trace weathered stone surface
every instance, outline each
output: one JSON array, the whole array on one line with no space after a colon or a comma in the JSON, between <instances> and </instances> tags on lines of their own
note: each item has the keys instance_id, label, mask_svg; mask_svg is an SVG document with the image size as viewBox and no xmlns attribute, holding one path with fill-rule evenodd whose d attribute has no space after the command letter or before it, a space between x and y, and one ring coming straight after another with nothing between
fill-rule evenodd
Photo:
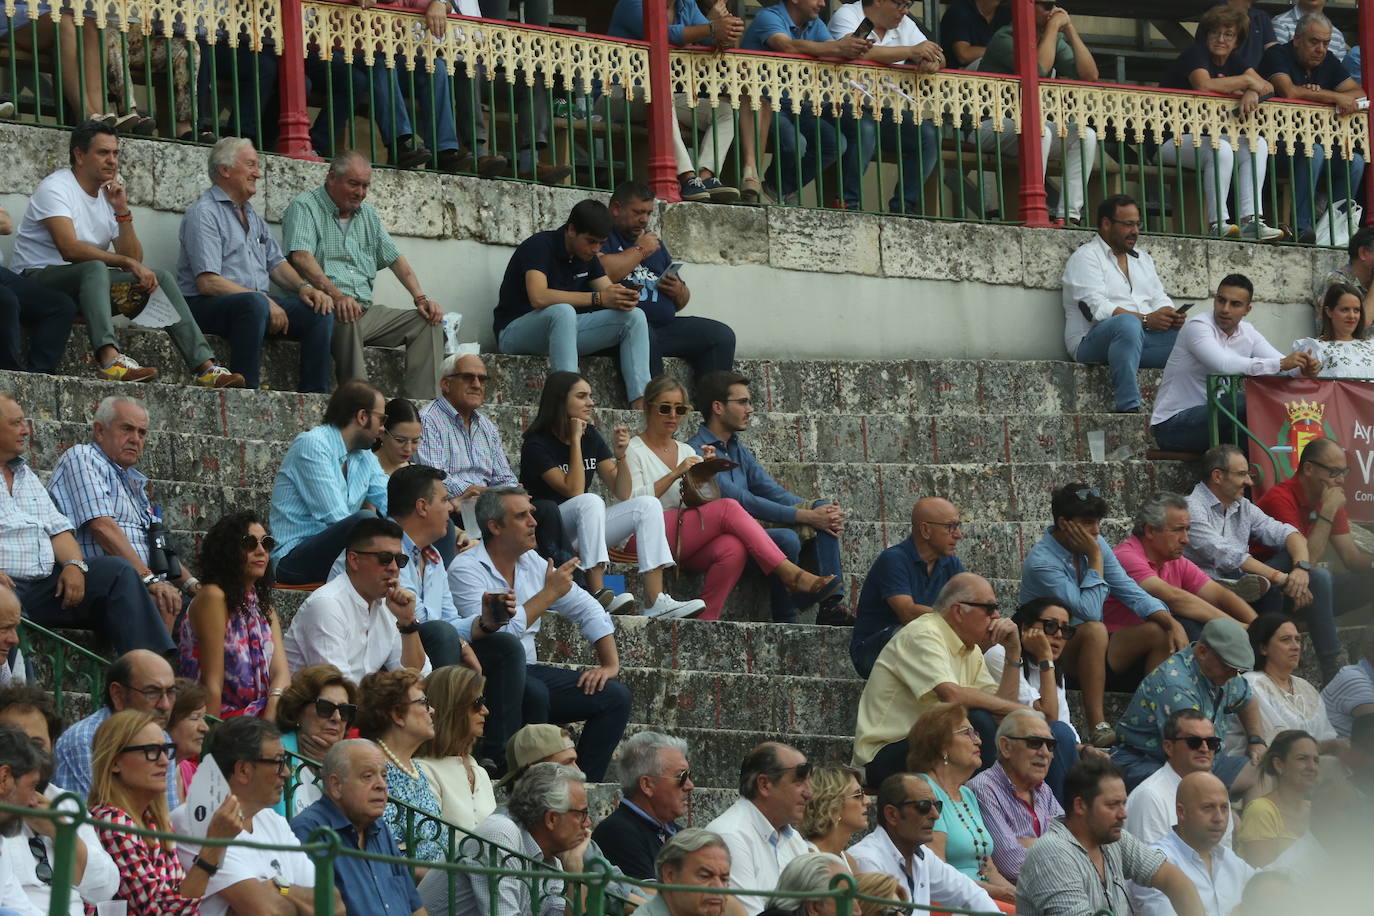
<instances>
[{"instance_id":1,"label":"weathered stone surface","mask_svg":"<svg viewBox=\"0 0 1374 916\"><path fill-rule=\"evenodd\" d=\"M767 264L769 244L768 212L765 208L737 206L729 207L714 206L706 207L698 203L660 204L661 234L675 257L688 263L705 264Z\"/></svg>"},{"instance_id":2,"label":"weathered stone surface","mask_svg":"<svg viewBox=\"0 0 1374 916\"><path fill-rule=\"evenodd\" d=\"M525 184L532 206L532 216L534 231L557 228L565 223L574 205L584 199L590 198L605 202L610 196L602 192L594 192L577 188L536 184Z\"/></svg>"},{"instance_id":3,"label":"weathered stone surface","mask_svg":"<svg viewBox=\"0 0 1374 916\"><path fill-rule=\"evenodd\" d=\"M775 268L800 271L876 275L881 273L880 236L881 217L838 211L772 207L767 210L769 241L769 265Z\"/></svg>"},{"instance_id":4,"label":"weathered stone surface","mask_svg":"<svg viewBox=\"0 0 1374 916\"><path fill-rule=\"evenodd\" d=\"M463 176L445 176L441 181L442 195L448 210L446 234L452 237L490 244L514 247L538 230L554 227L537 225L535 221L532 198L526 186L519 183L491 181Z\"/></svg>"},{"instance_id":5,"label":"weathered stone surface","mask_svg":"<svg viewBox=\"0 0 1374 916\"><path fill-rule=\"evenodd\" d=\"M38 183L51 172L68 164L68 132L59 130L24 127L13 124L0 123L0 149L4 150L5 167L0 170L0 193L30 194ZM17 223L19 214L14 214Z\"/></svg>"},{"instance_id":6,"label":"weathered stone surface","mask_svg":"<svg viewBox=\"0 0 1374 916\"><path fill-rule=\"evenodd\" d=\"M1295 269L1295 260L1290 250L1280 246L1257 244L1238 244L1221 240L1208 240L1205 245L1210 283L1204 294L1207 298L1201 304L1208 305L1219 279L1231 273L1239 273L1248 277L1254 285L1258 296L1266 301L1283 302L1309 302L1315 279L1313 274Z\"/></svg>"},{"instance_id":7,"label":"weathered stone surface","mask_svg":"<svg viewBox=\"0 0 1374 916\"><path fill-rule=\"evenodd\" d=\"M1002 285L1018 283L1021 279L1023 257L1018 244L1003 228L990 225L950 221L884 219L880 222L882 273L886 276L941 280L970 281Z\"/></svg>"},{"instance_id":8,"label":"weathered stone surface","mask_svg":"<svg viewBox=\"0 0 1374 916\"><path fill-rule=\"evenodd\" d=\"M1020 239L1021 254L1020 261L1021 269L1020 284L1030 289L1059 290L1064 266L1069 256L1082 245L1092 238L1092 234L1086 231L1047 229L1027 229L1017 233Z\"/></svg>"},{"instance_id":9,"label":"weathered stone surface","mask_svg":"<svg viewBox=\"0 0 1374 916\"><path fill-rule=\"evenodd\" d=\"M265 201L263 210L265 218L272 222L280 222L289 203L299 194L323 184L328 168L326 163L294 159L273 155L264 158L264 178L261 183L264 187ZM393 227L398 235L403 234L398 227Z\"/></svg>"},{"instance_id":10,"label":"weathered stone surface","mask_svg":"<svg viewBox=\"0 0 1374 916\"><path fill-rule=\"evenodd\" d=\"M1201 299L1205 303L1209 301L1216 281L1228 270L1214 276L1216 270L1208 255L1208 246L1221 242L1199 244L1197 239L1151 236L1141 238L1137 246L1150 254L1166 293L1178 303ZM1257 247L1228 243L1238 248Z\"/></svg>"}]
</instances>

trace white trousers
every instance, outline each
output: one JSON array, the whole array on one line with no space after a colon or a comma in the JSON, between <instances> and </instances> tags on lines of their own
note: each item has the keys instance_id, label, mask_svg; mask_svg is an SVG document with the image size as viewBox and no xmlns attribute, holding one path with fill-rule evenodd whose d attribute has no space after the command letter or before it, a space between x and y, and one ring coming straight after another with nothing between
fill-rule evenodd
<instances>
[{"instance_id":1,"label":"white trousers","mask_svg":"<svg viewBox=\"0 0 1374 916\"><path fill-rule=\"evenodd\" d=\"M608 507L599 495L585 493L560 503L560 514L564 524L574 530L573 543L580 560L579 568L586 570L608 561L608 546L622 544L634 534L640 573L675 565L667 540L662 505L652 496L635 497Z\"/></svg>"},{"instance_id":2,"label":"white trousers","mask_svg":"<svg viewBox=\"0 0 1374 916\"><path fill-rule=\"evenodd\" d=\"M1086 177L1091 175L1095 161L1097 136L1090 127L1081 128L1071 121L1066 137L1061 138L1048 122L1041 125L1042 180L1046 172L1051 155L1063 163L1064 178L1058 206L1054 215L1061 218L1081 218L1084 204ZM991 152L1000 145L1003 156L1015 157L1018 153L1018 137L1012 120L1004 120L1001 134L993 130L992 120L988 119L982 122L978 130L978 141L981 152Z\"/></svg>"},{"instance_id":3,"label":"white trousers","mask_svg":"<svg viewBox=\"0 0 1374 916\"><path fill-rule=\"evenodd\" d=\"M1232 181L1235 154L1231 139L1223 137L1218 149L1212 150L1210 138L1203 137L1199 149L1191 135L1170 139L1160 147L1159 157L1161 165L1170 166L1178 164L1188 169L1200 169L1208 223L1230 223L1226 197ZM1258 138L1255 153L1249 153L1248 139L1240 139L1241 155L1236 193L1240 220L1245 220L1257 214L1263 215L1263 195L1256 192L1263 187L1266 175L1268 148L1265 139ZM1218 185L1221 189L1220 202L1220 216L1218 216Z\"/></svg>"}]
</instances>

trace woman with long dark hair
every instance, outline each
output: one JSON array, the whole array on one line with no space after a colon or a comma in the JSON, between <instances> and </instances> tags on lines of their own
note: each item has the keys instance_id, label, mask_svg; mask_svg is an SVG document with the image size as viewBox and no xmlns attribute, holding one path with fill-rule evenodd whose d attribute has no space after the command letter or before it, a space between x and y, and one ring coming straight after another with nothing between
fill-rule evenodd
<instances>
[{"instance_id":1,"label":"woman with long dark hair","mask_svg":"<svg viewBox=\"0 0 1374 916\"><path fill-rule=\"evenodd\" d=\"M401 467L411 464L421 442L422 428L418 413L413 403L408 398L394 398L385 405L386 417L382 434L373 450L384 473L389 476Z\"/></svg>"},{"instance_id":2,"label":"woman with long dark hair","mask_svg":"<svg viewBox=\"0 0 1374 916\"><path fill-rule=\"evenodd\" d=\"M623 465L631 437L627 428L616 426L610 448L590 420L594 404L589 383L577 373L560 371L547 376L537 415L525 433L519 478L533 500L545 499L557 502L564 524L574 531L573 544L590 590L610 612L622 609L633 600L629 595L611 596L603 586L609 546L622 546L633 537L644 591L644 616L678 618L697 615L707 607L700 599L680 601L663 590L663 569L675 564L666 537L663 509L655 497L632 496L633 476ZM608 507L601 497L589 492L594 472L618 502Z\"/></svg>"},{"instance_id":3,"label":"woman with long dark hair","mask_svg":"<svg viewBox=\"0 0 1374 916\"><path fill-rule=\"evenodd\" d=\"M244 511L225 516L213 525L202 542L199 558L199 577L203 586L180 621L179 632L181 674L204 685L208 691L207 714L221 717L242 714L274 718L279 697L291 681L279 621L270 601L273 580L269 555L275 543L253 511Z\"/></svg>"}]
</instances>

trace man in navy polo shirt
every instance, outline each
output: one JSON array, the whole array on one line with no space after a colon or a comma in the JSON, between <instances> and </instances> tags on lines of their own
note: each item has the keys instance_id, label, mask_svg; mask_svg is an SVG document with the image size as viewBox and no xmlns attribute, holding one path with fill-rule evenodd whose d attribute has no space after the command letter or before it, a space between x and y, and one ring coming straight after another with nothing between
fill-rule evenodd
<instances>
[{"instance_id":1,"label":"man in navy polo shirt","mask_svg":"<svg viewBox=\"0 0 1374 916\"><path fill-rule=\"evenodd\" d=\"M638 308L639 292L610 282L597 255L611 233L611 218L606 205L587 198L574 206L566 223L558 229L536 233L518 246L507 265L494 315L494 329L501 352L509 354L549 354L551 371L578 371L578 355L617 347L630 408L638 409L649 377L649 335L645 312Z\"/></svg>"},{"instance_id":2,"label":"man in navy polo shirt","mask_svg":"<svg viewBox=\"0 0 1374 916\"><path fill-rule=\"evenodd\" d=\"M880 552L869 572L858 600L857 614L850 646L851 658L859 674L867 679L880 652L894 634L909 622L930 611L939 592L954 575L965 570L955 553L963 536L959 510L948 500L936 496L917 500L911 512L912 532L911 537Z\"/></svg>"},{"instance_id":3,"label":"man in navy polo shirt","mask_svg":"<svg viewBox=\"0 0 1374 916\"><path fill-rule=\"evenodd\" d=\"M760 160L766 150L767 137L777 133L779 145L765 182L766 187L780 190L785 202L794 202L801 189L815 178L819 169L831 166L843 149L834 125L813 113L808 102L799 103L796 108L790 108L784 95L780 110L774 102L775 131L764 131L758 156ZM825 0L780 0L760 10L745 33L741 45L743 50L770 51L816 57L855 59L866 53L873 45L873 41L849 35L833 40L825 23L819 17ZM800 170L796 165L800 153Z\"/></svg>"},{"instance_id":4,"label":"man in navy polo shirt","mask_svg":"<svg viewBox=\"0 0 1374 916\"><path fill-rule=\"evenodd\" d=\"M1306 14L1299 20L1292 41L1266 50L1258 68L1260 75L1271 82L1278 97L1318 102L1335 106L1340 115L1349 115L1358 111L1357 100L1367 97L1359 82L1349 76L1340 62L1329 50L1332 33L1331 21L1321 13ZM1301 242L1313 242L1313 196L1326 162L1325 152L1320 144L1311 144L1312 157L1289 151L1294 163L1298 234ZM1364 169L1364 159L1356 154L1347 162L1339 160L1339 150L1332 150L1337 159L1330 173L1331 199L1327 206L1349 209L1348 202L1359 185Z\"/></svg>"},{"instance_id":5,"label":"man in navy polo shirt","mask_svg":"<svg viewBox=\"0 0 1374 916\"><path fill-rule=\"evenodd\" d=\"M600 259L609 281L639 285L639 308L646 314L650 344L649 366L651 378L663 375L663 356L682 357L690 362L695 380L712 371L733 369L735 334L727 324L709 318L679 315L691 299L691 291L678 273L666 274L673 258L655 233L646 231L655 206L654 193L648 186L636 181L625 181L617 187L610 200L611 233L601 248Z\"/></svg>"}]
</instances>

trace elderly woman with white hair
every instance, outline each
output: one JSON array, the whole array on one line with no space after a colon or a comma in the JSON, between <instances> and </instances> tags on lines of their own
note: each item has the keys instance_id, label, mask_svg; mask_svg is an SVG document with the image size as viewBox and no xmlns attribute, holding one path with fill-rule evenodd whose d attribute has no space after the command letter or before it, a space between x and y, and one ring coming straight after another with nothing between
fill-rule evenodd
<instances>
[{"instance_id":1,"label":"elderly woman with white hair","mask_svg":"<svg viewBox=\"0 0 1374 916\"><path fill-rule=\"evenodd\" d=\"M828 898L798 898L776 895L769 898L768 906L760 916L860 916L858 902L852 899L846 908L838 892L854 881L844 860L830 853L814 852L797 856L783 869L774 894L815 893L831 890L833 881L837 892ZM836 876L843 876L836 882ZM854 886L857 893L857 881Z\"/></svg>"},{"instance_id":2,"label":"elderly woman with white hair","mask_svg":"<svg viewBox=\"0 0 1374 916\"><path fill-rule=\"evenodd\" d=\"M1004 716L996 734L998 761L968 781L967 786L977 798L985 827L993 839L992 860L1000 874L1015 885L1027 850L1034 841L1045 834L1055 818L1063 815L1063 808L1046 782L1054 752L1055 739L1044 714L1033 709L1021 709Z\"/></svg>"}]
</instances>

